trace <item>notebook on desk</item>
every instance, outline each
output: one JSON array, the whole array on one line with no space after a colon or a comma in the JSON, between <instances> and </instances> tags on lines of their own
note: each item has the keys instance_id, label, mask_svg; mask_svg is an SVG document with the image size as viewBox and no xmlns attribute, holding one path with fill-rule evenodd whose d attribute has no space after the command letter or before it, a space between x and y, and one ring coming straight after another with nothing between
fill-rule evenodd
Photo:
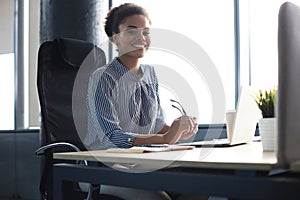
<instances>
[{"instance_id":1,"label":"notebook on desk","mask_svg":"<svg viewBox=\"0 0 300 200\"><path fill-rule=\"evenodd\" d=\"M246 143L253 140L258 120L261 118L261 113L255 101L255 93L251 89L247 87L243 87L241 90L238 101L235 118L232 127L231 133L227 132L227 139L217 139L206 141L198 141L186 143L182 143L178 145L188 145L200 147L225 147L238 145Z\"/></svg>"}]
</instances>

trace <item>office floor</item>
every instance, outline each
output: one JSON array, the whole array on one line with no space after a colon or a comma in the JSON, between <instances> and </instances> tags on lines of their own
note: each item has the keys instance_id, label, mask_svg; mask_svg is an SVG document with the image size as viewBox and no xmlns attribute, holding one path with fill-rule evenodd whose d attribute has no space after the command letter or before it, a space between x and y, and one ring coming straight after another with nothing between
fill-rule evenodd
<instances>
[{"instance_id":1,"label":"office floor","mask_svg":"<svg viewBox=\"0 0 300 200\"><path fill-rule=\"evenodd\" d=\"M17 199L28 200L39 200L40 198L39 190L40 168L40 158L35 155L35 150L40 146L39 141L39 130L29 130L31 131L17 132L0 132L0 156L2 160L0 164L0 199L3 200Z\"/></svg>"}]
</instances>

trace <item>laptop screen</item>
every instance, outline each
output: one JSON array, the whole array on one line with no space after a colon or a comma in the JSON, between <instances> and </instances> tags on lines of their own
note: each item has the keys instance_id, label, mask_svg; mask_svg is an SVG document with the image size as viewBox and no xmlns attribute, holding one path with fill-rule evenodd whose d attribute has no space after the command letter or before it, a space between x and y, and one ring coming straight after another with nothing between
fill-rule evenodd
<instances>
[{"instance_id":1,"label":"laptop screen","mask_svg":"<svg viewBox=\"0 0 300 200\"><path fill-rule=\"evenodd\" d=\"M256 127L257 123L261 117L261 113L255 101L255 96L256 94L254 90L253 90L249 87L242 87L240 91L240 93L238 101L236 114L232 131L232 138L230 142L232 144L244 143L250 141L252 141L255 134Z\"/></svg>"}]
</instances>

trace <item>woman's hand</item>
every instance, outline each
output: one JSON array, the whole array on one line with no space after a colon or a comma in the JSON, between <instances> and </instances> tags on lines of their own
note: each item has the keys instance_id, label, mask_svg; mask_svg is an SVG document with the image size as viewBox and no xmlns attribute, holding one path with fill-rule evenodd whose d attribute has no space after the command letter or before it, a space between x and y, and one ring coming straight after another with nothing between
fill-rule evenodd
<instances>
[{"instance_id":1,"label":"woman's hand","mask_svg":"<svg viewBox=\"0 0 300 200\"><path fill-rule=\"evenodd\" d=\"M164 138L165 143L172 144L176 143L181 139L187 139L194 135L197 131L198 129L198 125L196 121L196 119L186 115L184 115L174 120L168 131L163 135L163 140Z\"/></svg>"},{"instance_id":2,"label":"woman's hand","mask_svg":"<svg viewBox=\"0 0 300 200\"><path fill-rule=\"evenodd\" d=\"M197 133L198 129L198 125L197 121L195 117L190 117L191 127L189 130L190 131L184 131L182 134L180 139L186 140L187 139L188 139Z\"/></svg>"}]
</instances>

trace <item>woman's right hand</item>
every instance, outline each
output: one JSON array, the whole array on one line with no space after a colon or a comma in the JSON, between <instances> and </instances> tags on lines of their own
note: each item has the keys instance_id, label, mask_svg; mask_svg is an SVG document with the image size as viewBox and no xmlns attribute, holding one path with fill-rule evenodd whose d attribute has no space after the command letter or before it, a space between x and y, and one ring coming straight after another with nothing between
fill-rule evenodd
<instances>
[{"instance_id":1,"label":"woman's right hand","mask_svg":"<svg viewBox=\"0 0 300 200\"><path fill-rule=\"evenodd\" d=\"M169 129L163 136L164 142L168 144L173 144L177 143L180 139L187 139L194 135L197 131L198 129L198 125L196 121L196 119L186 115L184 115L174 120Z\"/></svg>"}]
</instances>

